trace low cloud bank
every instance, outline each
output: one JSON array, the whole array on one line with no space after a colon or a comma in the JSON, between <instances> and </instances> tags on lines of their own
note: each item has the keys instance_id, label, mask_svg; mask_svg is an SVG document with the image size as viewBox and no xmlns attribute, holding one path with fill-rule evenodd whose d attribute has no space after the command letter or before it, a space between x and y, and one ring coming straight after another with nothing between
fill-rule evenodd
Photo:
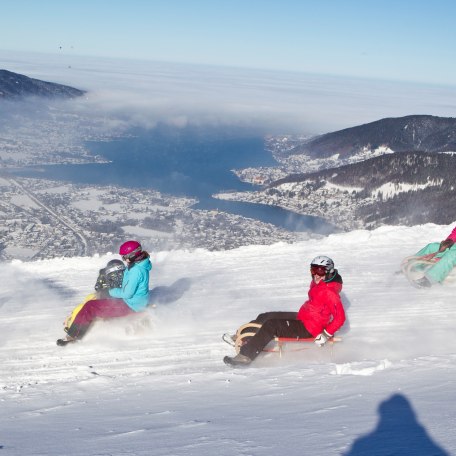
<instances>
[{"instance_id":1,"label":"low cloud bank","mask_svg":"<svg viewBox=\"0 0 456 456\"><path fill-rule=\"evenodd\" d=\"M433 86L421 84L295 73L264 71L210 66L127 60L97 59L90 57L60 56L29 54L14 54L1 50L0 56L6 69L39 79L73 86L90 92L86 97L68 102L69 108L80 114L105 118L107 127L114 129L127 129L133 127L152 128L160 122L179 127L190 125L229 125L256 128L269 134L294 133L313 135L350 127L387 117L396 117L412 114L427 114L453 117L456 110L456 87Z\"/></svg>"}]
</instances>

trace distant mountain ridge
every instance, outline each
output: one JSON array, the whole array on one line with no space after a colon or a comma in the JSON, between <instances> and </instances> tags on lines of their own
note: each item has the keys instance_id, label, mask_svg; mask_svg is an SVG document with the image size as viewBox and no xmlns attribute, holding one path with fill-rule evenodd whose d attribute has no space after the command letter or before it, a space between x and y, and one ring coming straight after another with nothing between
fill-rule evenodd
<instances>
[{"instance_id":1,"label":"distant mountain ridge","mask_svg":"<svg viewBox=\"0 0 456 456\"><path fill-rule=\"evenodd\" d=\"M277 198L282 202L281 206L303 213L322 216L349 229L365 227L373 228L386 224L398 224L411 225L431 222L439 224L452 223L456 218L456 186L454 178L456 174L456 154L413 152L387 154L357 163L307 174L290 175L271 184L263 193Z\"/></svg>"},{"instance_id":2,"label":"distant mountain ridge","mask_svg":"<svg viewBox=\"0 0 456 456\"><path fill-rule=\"evenodd\" d=\"M456 118L440 117L428 115L410 115L398 118L389 118L307 139L281 137L269 142L270 150L281 165L280 169L254 169L244 173L254 184L256 175L270 183L259 191L222 193L217 196L222 199L264 204L280 207L300 214L320 217L345 230L370 229L385 225L412 225L425 223L450 224L456 220Z\"/></svg>"},{"instance_id":3,"label":"distant mountain ridge","mask_svg":"<svg viewBox=\"0 0 456 456\"><path fill-rule=\"evenodd\" d=\"M429 179L442 178L451 186L455 183L451 181L456 174L456 154L437 154L421 152L405 152L401 154L387 154L356 163L306 174L293 174L271 183L269 187L273 187L290 182L301 182L312 178L318 181L328 180L338 185L362 187L369 191L386 183L399 183L418 184Z\"/></svg>"},{"instance_id":4,"label":"distant mountain ridge","mask_svg":"<svg viewBox=\"0 0 456 456\"><path fill-rule=\"evenodd\" d=\"M273 182L259 191L228 193L219 196L224 199L277 206L297 213L321 217L343 230L364 229L371 229L386 225L402 225L409 226L426 223L449 224L456 220L456 153L411 152L385 154L362 161L341 166L307 173L291 174Z\"/></svg>"},{"instance_id":5,"label":"distant mountain ridge","mask_svg":"<svg viewBox=\"0 0 456 456\"><path fill-rule=\"evenodd\" d=\"M38 80L6 70L0 70L0 100L5 99L16 99L29 96L45 97L50 98L75 98L83 95L87 92L69 86Z\"/></svg>"},{"instance_id":6,"label":"distant mountain ridge","mask_svg":"<svg viewBox=\"0 0 456 456\"><path fill-rule=\"evenodd\" d=\"M337 154L340 159L346 159L356 155L365 150L375 150L379 148L388 148L395 152L401 152L420 151L433 153L451 151L456 151L456 118L425 115L411 115L397 118L386 118L373 122L321 135L308 140L288 152L289 155L303 154L315 158L326 158Z\"/></svg>"}]
</instances>

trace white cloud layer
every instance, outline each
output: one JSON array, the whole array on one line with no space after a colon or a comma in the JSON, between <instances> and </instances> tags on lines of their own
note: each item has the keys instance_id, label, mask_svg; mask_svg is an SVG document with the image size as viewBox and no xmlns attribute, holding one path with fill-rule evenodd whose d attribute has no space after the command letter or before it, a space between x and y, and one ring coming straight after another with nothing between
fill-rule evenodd
<instances>
[{"instance_id":1,"label":"white cloud layer","mask_svg":"<svg viewBox=\"0 0 456 456\"><path fill-rule=\"evenodd\" d=\"M427 114L453 117L456 112L456 87L427 85L369 79L359 79L297 73L280 72L128 60L102 59L87 57L22 54L0 51L3 68L35 78L73 86L90 92L86 98L75 103L78 112L105 117L112 128L135 126L154 127L159 121L178 126L208 124L215 125L224 124L258 128L267 133L287 133L320 134L385 118L414 114Z\"/></svg>"}]
</instances>

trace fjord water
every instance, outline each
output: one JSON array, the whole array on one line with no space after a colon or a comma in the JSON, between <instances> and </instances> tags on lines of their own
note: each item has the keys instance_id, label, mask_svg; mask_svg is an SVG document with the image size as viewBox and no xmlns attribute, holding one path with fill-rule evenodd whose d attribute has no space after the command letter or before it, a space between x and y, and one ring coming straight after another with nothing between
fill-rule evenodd
<instances>
[{"instance_id":1,"label":"fjord water","mask_svg":"<svg viewBox=\"0 0 456 456\"><path fill-rule=\"evenodd\" d=\"M220 191L245 191L255 189L252 185L240 181L231 170L238 168L278 165L269 151L265 150L263 137L259 134L245 131L215 128L177 128L162 127L151 130L135 130L117 140L91 142L86 144L93 154L103 156L110 163L75 165L60 165L40 166L39 174L32 168L18 171L19 175L67 181L80 184L109 185L136 188L151 188L167 194L197 198L199 202L194 207L198 209L216 209L263 221L293 231L308 231L326 234L334 231L333 227L321 218L296 214L280 208L258 204L219 200L211 196Z\"/></svg>"}]
</instances>

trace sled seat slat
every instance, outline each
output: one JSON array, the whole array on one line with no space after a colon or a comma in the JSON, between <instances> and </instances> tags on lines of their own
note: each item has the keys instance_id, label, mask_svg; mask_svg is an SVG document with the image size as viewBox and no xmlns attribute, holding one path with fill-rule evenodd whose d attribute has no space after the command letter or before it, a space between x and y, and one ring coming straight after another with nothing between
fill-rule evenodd
<instances>
[{"instance_id":1,"label":"sled seat slat","mask_svg":"<svg viewBox=\"0 0 456 456\"><path fill-rule=\"evenodd\" d=\"M288 343L313 343L315 339L313 338L304 338L296 339L298 338L279 337L275 337L274 342L276 343L276 347L271 349L265 348L264 351L274 352L278 352L280 357L281 357L284 349L284 345ZM333 343L342 341L341 337L334 337L329 339L327 343L331 346L331 352L332 350ZM311 347L306 347L309 348Z\"/></svg>"},{"instance_id":2,"label":"sled seat slat","mask_svg":"<svg viewBox=\"0 0 456 456\"><path fill-rule=\"evenodd\" d=\"M275 337L274 340L275 342L279 343L300 342L304 342L302 343L309 342L314 342L314 338L301 338L299 339L295 338L279 337ZM334 337L328 340L329 343L340 342L342 339L339 337Z\"/></svg>"}]
</instances>

